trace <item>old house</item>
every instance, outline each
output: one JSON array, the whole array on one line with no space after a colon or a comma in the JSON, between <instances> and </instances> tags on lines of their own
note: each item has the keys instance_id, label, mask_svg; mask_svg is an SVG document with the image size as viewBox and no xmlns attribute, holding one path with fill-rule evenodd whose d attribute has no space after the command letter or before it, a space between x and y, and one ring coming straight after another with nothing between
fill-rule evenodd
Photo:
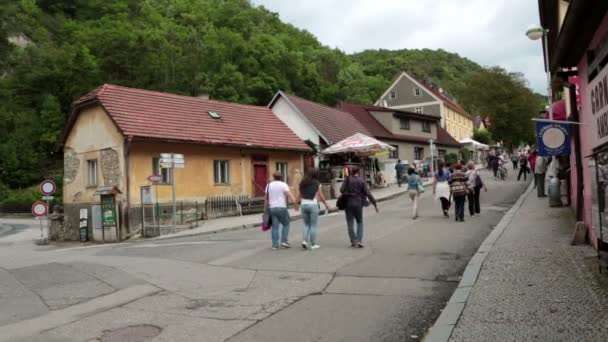
<instances>
[{"instance_id":1,"label":"old house","mask_svg":"<svg viewBox=\"0 0 608 342\"><path fill-rule=\"evenodd\" d=\"M472 137L474 125L474 116L470 114L466 111L440 87L432 83L419 81L411 75L405 72L401 72L395 80L376 102L376 106L381 106L393 109L405 110L419 114L424 114L436 116L441 119L440 124L454 138L459 141Z\"/></svg>"},{"instance_id":2,"label":"old house","mask_svg":"<svg viewBox=\"0 0 608 342\"><path fill-rule=\"evenodd\" d=\"M100 201L100 187L113 188L116 194L118 224L122 236L133 231L139 226L143 187L151 185L150 176L158 176L159 181L155 187L155 202L171 202L173 185L176 199L182 201L202 201L212 195L233 195L262 196L270 174L276 170L282 172L290 186L295 187L301 176L304 155L311 149L266 107L246 105L105 84L74 102L73 111L65 129L63 141L65 172L64 187L65 225L77 231L79 208L89 208L92 213ZM173 154L183 155L183 168L166 168L166 162L160 154ZM93 223L98 219L89 215Z\"/></svg>"}]
</instances>

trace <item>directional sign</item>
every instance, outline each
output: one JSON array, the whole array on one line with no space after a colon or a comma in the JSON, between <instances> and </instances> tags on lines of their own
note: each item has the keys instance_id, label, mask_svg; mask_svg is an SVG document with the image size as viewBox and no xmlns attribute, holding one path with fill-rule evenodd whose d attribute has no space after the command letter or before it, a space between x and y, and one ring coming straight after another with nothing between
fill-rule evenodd
<instances>
[{"instance_id":1,"label":"directional sign","mask_svg":"<svg viewBox=\"0 0 608 342\"><path fill-rule=\"evenodd\" d=\"M152 175L148 177L147 176L147 180L154 183L160 182L162 181L162 177L159 175Z\"/></svg>"},{"instance_id":2,"label":"directional sign","mask_svg":"<svg viewBox=\"0 0 608 342\"><path fill-rule=\"evenodd\" d=\"M42 199L45 200L53 200L54 198L54 196L42 196Z\"/></svg>"},{"instance_id":3,"label":"directional sign","mask_svg":"<svg viewBox=\"0 0 608 342\"><path fill-rule=\"evenodd\" d=\"M32 206L31 210L33 215L37 217L41 217L47 215L48 209L46 203L42 202L35 202Z\"/></svg>"},{"instance_id":4,"label":"directional sign","mask_svg":"<svg viewBox=\"0 0 608 342\"><path fill-rule=\"evenodd\" d=\"M40 185L40 190L43 195L52 195L56 190L56 186L54 182L50 180L44 180Z\"/></svg>"}]
</instances>

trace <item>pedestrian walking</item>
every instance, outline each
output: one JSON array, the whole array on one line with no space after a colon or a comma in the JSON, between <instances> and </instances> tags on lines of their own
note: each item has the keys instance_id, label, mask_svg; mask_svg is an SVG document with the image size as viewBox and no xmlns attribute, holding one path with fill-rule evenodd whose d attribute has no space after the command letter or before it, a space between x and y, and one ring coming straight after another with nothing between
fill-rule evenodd
<instances>
[{"instance_id":1,"label":"pedestrian walking","mask_svg":"<svg viewBox=\"0 0 608 342\"><path fill-rule=\"evenodd\" d=\"M409 168L407 172L408 174L407 182L408 184L408 192L409 196L413 203L413 219L418 219L418 204L421 191L424 187L422 183L421 178L415 171L413 168Z\"/></svg>"},{"instance_id":2,"label":"pedestrian walking","mask_svg":"<svg viewBox=\"0 0 608 342\"><path fill-rule=\"evenodd\" d=\"M295 209L298 210L298 205L287 184L283 180L283 175L278 171L273 174L273 180L266 186L265 208L268 206L272 224L271 232L272 244L272 249L276 251L279 247L279 239L280 241L280 246L284 248L290 248L289 240L290 218L288 208L288 200L295 204ZM282 225L282 230L279 235L279 226Z\"/></svg>"},{"instance_id":3,"label":"pedestrian walking","mask_svg":"<svg viewBox=\"0 0 608 342\"><path fill-rule=\"evenodd\" d=\"M548 162L547 158L541 156L537 156L535 162L535 175L537 190L537 194L539 198L546 197L545 190L545 178L547 170L547 166Z\"/></svg>"},{"instance_id":4,"label":"pedestrian walking","mask_svg":"<svg viewBox=\"0 0 608 342\"><path fill-rule=\"evenodd\" d=\"M520 168L517 180L520 181L522 174L525 182L527 179L527 175L529 172L528 165L528 161L525 157L524 155L520 160L519 158L519 164Z\"/></svg>"},{"instance_id":5,"label":"pedestrian walking","mask_svg":"<svg viewBox=\"0 0 608 342\"><path fill-rule=\"evenodd\" d=\"M475 168L475 164L472 162L467 163L467 171L465 175L467 179L468 196L467 201L468 199L469 212L471 216L480 216L480 196L481 190L483 187L487 193L487 188L481 177L479 173Z\"/></svg>"},{"instance_id":6,"label":"pedestrian walking","mask_svg":"<svg viewBox=\"0 0 608 342\"><path fill-rule=\"evenodd\" d=\"M303 233L302 248L314 250L320 248L317 238L319 211L320 213L319 201L325 206L326 213L329 211L329 207L323 194L321 191L321 186L318 175L318 171L315 169L310 169L305 175L299 186L299 203L303 221Z\"/></svg>"},{"instance_id":7,"label":"pedestrian walking","mask_svg":"<svg viewBox=\"0 0 608 342\"><path fill-rule=\"evenodd\" d=\"M518 166L520 158L518 154L515 152L513 152L511 158L511 160L513 164L513 169L516 170L518 169Z\"/></svg>"},{"instance_id":8,"label":"pedestrian walking","mask_svg":"<svg viewBox=\"0 0 608 342\"><path fill-rule=\"evenodd\" d=\"M396 171L398 187L401 187L402 182L404 174L405 174L405 165L401 163L403 162L400 160L399 159L395 167L395 171Z\"/></svg>"},{"instance_id":9,"label":"pedestrian walking","mask_svg":"<svg viewBox=\"0 0 608 342\"><path fill-rule=\"evenodd\" d=\"M455 206L455 218L456 222L464 222L464 208L468 191L467 188L467 178L462 171L463 166L461 164L457 164L454 166L455 172L450 176L449 181L450 192L451 196L454 200Z\"/></svg>"},{"instance_id":10,"label":"pedestrian walking","mask_svg":"<svg viewBox=\"0 0 608 342\"><path fill-rule=\"evenodd\" d=\"M450 199L450 188L448 182L450 175L449 169L444 165L443 161L438 161L437 166L437 171L434 176L433 187L433 196L441 202L441 206L443 213L445 217L449 217Z\"/></svg>"},{"instance_id":11,"label":"pedestrian walking","mask_svg":"<svg viewBox=\"0 0 608 342\"><path fill-rule=\"evenodd\" d=\"M363 207L371 203L377 212L379 212L376 200L372 195L365 180L359 176L359 168L355 166L350 171L350 175L343 183L340 190L341 194L346 197L345 213L349 238L351 243L351 247L363 248L364 247L362 243L364 227L363 220ZM357 226L356 233L354 229L355 221Z\"/></svg>"},{"instance_id":12,"label":"pedestrian walking","mask_svg":"<svg viewBox=\"0 0 608 342\"><path fill-rule=\"evenodd\" d=\"M537 153L536 151L532 151L528 157L529 166L534 179L534 186L536 189L537 185L537 180L535 176L535 167L536 163Z\"/></svg>"}]
</instances>

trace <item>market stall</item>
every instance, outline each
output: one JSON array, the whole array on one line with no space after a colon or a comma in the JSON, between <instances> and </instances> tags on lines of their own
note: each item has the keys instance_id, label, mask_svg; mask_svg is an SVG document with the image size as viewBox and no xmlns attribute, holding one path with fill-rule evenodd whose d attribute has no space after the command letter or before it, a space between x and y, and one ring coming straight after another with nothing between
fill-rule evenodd
<instances>
[{"instance_id":1,"label":"market stall","mask_svg":"<svg viewBox=\"0 0 608 342\"><path fill-rule=\"evenodd\" d=\"M460 140L460 144L465 148L473 152L473 156L469 156L476 164L480 164L487 159L488 153L490 146L479 142L470 138ZM467 156L462 156L466 159Z\"/></svg>"},{"instance_id":2,"label":"market stall","mask_svg":"<svg viewBox=\"0 0 608 342\"><path fill-rule=\"evenodd\" d=\"M394 150L394 147L363 134L358 133L327 148L321 152L323 158L321 162L321 173L326 175L322 181L331 184L330 191L330 195L335 198L339 194L339 190L346 176L345 168L354 165L360 167L361 171L360 175L366 179L371 188L386 183L383 177L378 164L377 156L388 151Z\"/></svg>"}]
</instances>

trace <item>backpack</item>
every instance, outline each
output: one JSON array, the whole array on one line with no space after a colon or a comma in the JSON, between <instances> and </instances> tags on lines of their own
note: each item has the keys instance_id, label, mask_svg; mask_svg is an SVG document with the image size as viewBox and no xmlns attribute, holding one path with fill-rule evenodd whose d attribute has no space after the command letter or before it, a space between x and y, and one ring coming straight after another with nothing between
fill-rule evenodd
<instances>
[{"instance_id":1,"label":"backpack","mask_svg":"<svg viewBox=\"0 0 608 342\"><path fill-rule=\"evenodd\" d=\"M474 187L477 188L482 188L484 184L479 174L479 173L476 172L476 174L474 184L475 184Z\"/></svg>"},{"instance_id":2,"label":"backpack","mask_svg":"<svg viewBox=\"0 0 608 342\"><path fill-rule=\"evenodd\" d=\"M466 179L463 174L459 173L461 174L454 174L451 179L449 183L450 185L450 191L453 197L459 197L466 196L468 192L468 190L466 184Z\"/></svg>"}]
</instances>

